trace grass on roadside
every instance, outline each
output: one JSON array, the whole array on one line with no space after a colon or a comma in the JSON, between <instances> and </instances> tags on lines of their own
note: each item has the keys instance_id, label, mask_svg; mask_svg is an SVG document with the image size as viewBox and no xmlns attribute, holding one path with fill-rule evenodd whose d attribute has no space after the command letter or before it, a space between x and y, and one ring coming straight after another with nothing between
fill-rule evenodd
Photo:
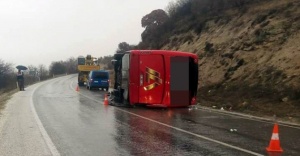
<instances>
[{"instance_id":1,"label":"grass on roadside","mask_svg":"<svg viewBox=\"0 0 300 156\"><path fill-rule=\"evenodd\" d=\"M0 113L1 115L1 110L5 108L6 102L10 99L12 95L18 91L16 88L15 90L7 91L9 92L4 91L0 91Z\"/></svg>"}]
</instances>

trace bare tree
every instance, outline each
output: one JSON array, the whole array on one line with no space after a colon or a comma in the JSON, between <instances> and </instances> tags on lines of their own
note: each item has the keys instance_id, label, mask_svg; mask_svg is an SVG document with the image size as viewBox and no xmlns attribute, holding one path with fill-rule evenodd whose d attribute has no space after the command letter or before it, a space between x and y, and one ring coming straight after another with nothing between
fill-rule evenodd
<instances>
[{"instance_id":1,"label":"bare tree","mask_svg":"<svg viewBox=\"0 0 300 156\"><path fill-rule=\"evenodd\" d=\"M3 75L11 73L13 71L12 64L10 63L5 63L1 58L0 61L0 76Z\"/></svg>"},{"instance_id":2,"label":"bare tree","mask_svg":"<svg viewBox=\"0 0 300 156\"><path fill-rule=\"evenodd\" d=\"M14 78L13 75L13 68L11 63L8 63L4 62L1 58L0 61L0 89L3 89L9 87L9 88L13 88L14 86L14 82L15 82L13 78Z\"/></svg>"},{"instance_id":3,"label":"bare tree","mask_svg":"<svg viewBox=\"0 0 300 156\"><path fill-rule=\"evenodd\" d=\"M29 65L28 67L29 73L30 76L37 77L38 75L38 67L37 67L33 65Z\"/></svg>"},{"instance_id":4,"label":"bare tree","mask_svg":"<svg viewBox=\"0 0 300 156\"><path fill-rule=\"evenodd\" d=\"M68 73L76 73L77 71L77 59L73 57L71 57L65 61L64 62L67 74Z\"/></svg>"},{"instance_id":5,"label":"bare tree","mask_svg":"<svg viewBox=\"0 0 300 156\"><path fill-rule=\"evenodd\" d=\"M114 57L110 55L108 56L104 56L99 58L98 60L100 64L106 65L106 68L103 69L113 69L113 65L112 65L111 61L113 58Z\"/></svg>"},{"instance_id":6,"label":"bare tree","mask_svg":"<svg viewBox=\"0 0 300 156\"><path fill-rule=\"evenodd\" d=\"M39 69L37 67L33 65L29 65L28 67L29 71L37 71Z\"/></svg>"},{"instance_id":7,"label":"bare tree","mask_svg":"<svg viewBox=\"0 0 300 156\"><path fill-rule=\"evenodd\" d=\"M41 64L38 66L38 70L41 81L42 80L48 79L47 78L49 74L49 71L47 69L45 65Z\"/></svg>"}]
</instances>

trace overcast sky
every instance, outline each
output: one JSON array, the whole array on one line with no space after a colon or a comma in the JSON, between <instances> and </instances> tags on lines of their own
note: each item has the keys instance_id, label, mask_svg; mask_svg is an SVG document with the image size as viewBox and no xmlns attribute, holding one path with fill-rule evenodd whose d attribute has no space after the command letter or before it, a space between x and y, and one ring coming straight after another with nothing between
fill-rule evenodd
<instances>
[{"instance_id":1,"label":"overcast sky","mask_svg":"<svg viewBox=\"0 0 300 156\"><path fill-rule=\"evenodd\" d=\"M141 34L144 29L141 26L141 18L155 9L165 9L171 0L0 0L0 58L6 62L12 63L16 65L21 64L26 66L44 64L48 67L52 61L65 60L71 56L76 57L80 55L85 55L90 54L97 57L108 55L113 55L117 47L118 43L125 41L130 44L137 44L141 39Z\"/></svg>"}]
</instances>

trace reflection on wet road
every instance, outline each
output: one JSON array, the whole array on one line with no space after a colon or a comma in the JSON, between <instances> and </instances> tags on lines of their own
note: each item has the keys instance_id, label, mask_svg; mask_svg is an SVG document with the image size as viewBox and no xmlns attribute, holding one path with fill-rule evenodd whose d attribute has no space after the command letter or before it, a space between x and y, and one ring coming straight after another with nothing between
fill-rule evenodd
<instances>
[{"instance_id":1,"label":"reflection on wet road","mask_svg":"<svg viewBox=\"0 0 300 156\"><path fill-rule=\"evenodd\" d=\"M77 76L75 75L59 78L55 81L47 83L36 90L33 100L37 113L50 137L61 155L170 155L257 155L259 154L266 155L265 148L268 146L273 126L272 124L239 118L210 112L197 109L182 108L178 109L169 109L137 107L133 108L123 108L103 105L103 101L104 91L90 91L83 87L80 88L79 92L75 92ZM300 151L299 147L300 143L299 137L300 129L280 126L280 140L285 154L290 155L299 155ZM236 131L230 131L230 129L236 129Z\"/></svg>"}]
</instances>

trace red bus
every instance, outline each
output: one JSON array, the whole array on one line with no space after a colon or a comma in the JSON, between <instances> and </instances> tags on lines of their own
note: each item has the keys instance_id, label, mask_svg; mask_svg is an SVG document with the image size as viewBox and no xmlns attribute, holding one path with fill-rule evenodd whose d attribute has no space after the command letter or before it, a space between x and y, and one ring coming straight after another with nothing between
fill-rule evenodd
<instances>
[{"instance_id":1,"label":"red bus","mask_svg":"<svg viewBox=\"0 0 300 156\"><path fill-rule=\"evenodd\" d=\"M159 107L183 107L196 104L196 99L198 84L198 58L196 54L185 52L161 50L132 50L128 52L115 54L112 62L114 65L115 81L113 90L109 95L109 102L111 105L124 106L130 106L138 104Z\"/></svg>"}]
</instances>

